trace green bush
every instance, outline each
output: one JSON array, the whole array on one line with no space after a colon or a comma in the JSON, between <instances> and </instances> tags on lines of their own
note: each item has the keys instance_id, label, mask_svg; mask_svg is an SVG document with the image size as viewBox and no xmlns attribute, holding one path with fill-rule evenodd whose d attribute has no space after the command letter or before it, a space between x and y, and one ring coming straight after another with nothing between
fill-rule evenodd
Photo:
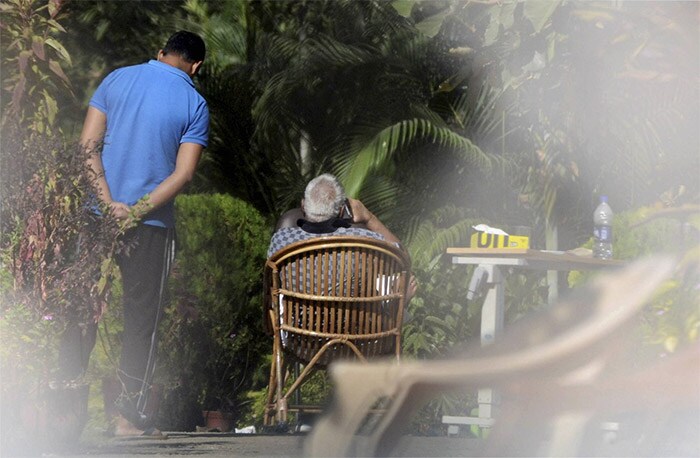
<instances>
[{"instance_id":1,"label":"green bush","mask_svg":"<svg viewBox=\"0 0 700 458\"><path fill-rule=\"evenodd\" d=\"M261 367L271 350L271 340L264 334L262 326L262 274L271 232L259 212L248 204L231 196L215 194L211 195L184 195L177 198L177 255L170 286L172 307L167 310L164 320L159 359L161 367L160 377L165 381L167 395L162 411L165 420L171 421L191 419L189 423L171 426L190 430L197 408L229 411L236 419L243 415L250 401L244 396L247 390L261 387L267 382L266 373Z\"/></svg>"}]
</instances>

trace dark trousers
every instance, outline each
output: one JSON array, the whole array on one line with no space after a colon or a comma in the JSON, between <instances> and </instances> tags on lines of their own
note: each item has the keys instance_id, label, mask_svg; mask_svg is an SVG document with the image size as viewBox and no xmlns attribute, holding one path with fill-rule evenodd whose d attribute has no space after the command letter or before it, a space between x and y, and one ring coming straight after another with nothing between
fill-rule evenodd
<instances>
[{"instance_id":1,"label":"dark trousers","mask_svg":"<svg viewBox=\"0 0 700 458\"><path fill-rule=\"evenodd\" d=\"M122 337L122 351L118 375L124 389L117 403L123 415L134 424L143 427L146 420L142 417L148 401L147 397L155 367L157 340L157 328L161 317L166 283L174 256L174 230L146 225L140 225L125 234L126 251L116 259L122 276L124 331ZM63 379L76 379L87 370L90 352L94 346L97 326L93 324L81 325L72 324L68 327L62 339L59 360Z\"/></svg>"}]
</instances>

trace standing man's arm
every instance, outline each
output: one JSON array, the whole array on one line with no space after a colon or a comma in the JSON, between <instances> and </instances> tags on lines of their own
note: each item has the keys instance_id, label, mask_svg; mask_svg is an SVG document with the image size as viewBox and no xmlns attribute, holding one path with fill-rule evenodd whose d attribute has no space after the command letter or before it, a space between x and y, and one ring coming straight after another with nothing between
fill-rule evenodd
<instances>
[{"instance_id":1,"label":"standing man's arm","mask_svg":"<svg viewBox=\"0 0 700 458\"><path fill-rule=\"evenodd\" d=\"M113 201L110 190L105 177L103 165L101 157L101 144L103 140L106 129L106 114L94 107L90 106L87 112L80 138L80 144L87 154L87 163L94 175L94 184L98 194L98 198L104 203L109 206L114 216L120 219L127 218L129 211L129 207L123 203Z\"/></svg>"},{"instance_id":2,"label":"standing man's arm","mask_svg":"<svg viewBox=\"0 0 700 458\"><path fill-rule=\"evenodd\" d=\"M105 178L100 148L106 129L106 114L91 106L88 110L84 123L80 139L80 143L88 154L87 162L95 176L95 184L100 200L109 206L114 216L120 219L129 218L132 208L135 212L131 215L139 219L147 213L163 205L175 197L192 179L203 150L203 146L195 143L182 143L179 148L174 172L154 189L148 196L137 204L133 208L124 203L113 201L109 187Z\"/></svg>"},{"instance_id":3,"label":"standing man's arm","mask_svg":"<svg viewBox=\"0 0 700 458\"><path fill-rule=\"evenodd\" d=\"M195 173L196 168L204 148L202 145L194 143L182 143L178 150L175 169L173 173L162 182L145 198L132 207L135 211L135 217L139 219L147 213L163 205L176 197L193 178Z\"/></svg>"}]
</instances>

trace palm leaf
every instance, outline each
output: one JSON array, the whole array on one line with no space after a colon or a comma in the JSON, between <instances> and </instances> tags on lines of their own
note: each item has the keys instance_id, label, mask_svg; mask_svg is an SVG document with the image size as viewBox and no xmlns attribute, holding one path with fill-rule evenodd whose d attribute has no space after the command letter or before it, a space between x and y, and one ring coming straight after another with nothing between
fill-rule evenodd
<instances>
[{"instance_id":1,"label":"palm leaf","mask_svg":"<svg viewBox=\"0 0 700 458\"><path fill-rule=\"evenodd\" d=\"M436 126L428 120L415 118L396 123L383 129L365 143L359 146L356 151L339 161L337 169L340 177L346 185L349 195L357 194L369 174L383 165L399 150L404 148L417 141L429 141L438 146L450 149L458 153L465 159L486 170L492 167L494 158L484 152L470 140L457 134L446 127Z\"/></svg>"},{"instance_id":2,"label":"palm leaf","mask_svg":"<svg viewBox=\"0 0 700 458\"><path fill-rule=\"evenodd\" d=\"M431 221L424 221L413 236L409 239L410 253L414 265L422 268L426 268L433 263L443 255L448 247L461 246L468 246L469 235L471 232L471 226L478 222L474 219L463 219L448 227L444 228L435 227Z\"/></svg>"},{"instance_id":3,"label":"palm leaf","mask_svg":"<svg viewBox=\"0 0 700 458\"><path fill-rule=\"evenodd\" d=\"M309 52L311 56L310 62L319 69L327 70L329 65L333 68L351 66L364 63L367 61L377 57L377 53L370 50L369 48L349 45L336 40L326 35L317 35L316 37L305 42L305 47L309 48Z\"/></svg>"}]
</instances>

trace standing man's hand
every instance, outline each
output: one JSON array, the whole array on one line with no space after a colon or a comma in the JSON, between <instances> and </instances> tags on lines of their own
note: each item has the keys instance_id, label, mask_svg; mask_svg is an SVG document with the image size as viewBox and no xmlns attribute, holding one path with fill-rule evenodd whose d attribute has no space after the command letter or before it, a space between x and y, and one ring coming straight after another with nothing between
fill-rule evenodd
<instances>
[{"instance_id":1,"label":"standing man's hand","mask_svg":"<svg viewBox=\"0 0 700 458\"><path fill-rule=\"evenodd\" d=\"M112 201L109 205L112 216L119 220L123 220L128 218L130 211L130 207L124 203Z\"/></svg>"},{"instance_id":2,"label":"standing man's hand","mask_svg":"<svg viewBox=\"0 0 700 458\"><path fill-rule=\"evenodd\" d=\"M130 206L122 202L118 202L114 201L109 204L111 215L120 222L120 227L124 230L131 228L137 225L150 210L150 206L148 202L148 197L145 197L134 205Z\"/></svg>"}]
</instances>

